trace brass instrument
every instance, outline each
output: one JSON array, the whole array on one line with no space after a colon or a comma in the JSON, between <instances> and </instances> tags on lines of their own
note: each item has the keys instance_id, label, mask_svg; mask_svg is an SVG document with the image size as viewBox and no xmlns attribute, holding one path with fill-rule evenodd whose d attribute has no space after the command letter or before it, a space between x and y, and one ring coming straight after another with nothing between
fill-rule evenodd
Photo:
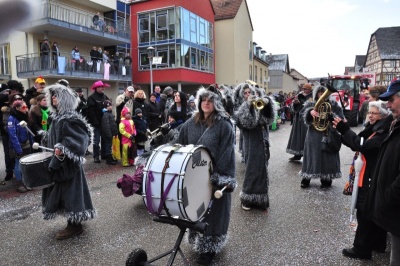
<instances>
[{"instance_id":1,"label":"brass instrument","mask_svg":"<svg viewBox=\"0 0 400 266\"><path fill-rule=\"evenodd\" d=\"M263 100L262 99L258 99L253 101L252 100L252 105L253 105L255 109L260 110L262 110L263 109L265 105Z\"/></svg>"},{"instance_id":2,"label":"brass instrument","mask_svg":"<svg viewBox=\"0 0 400 266\"><path fill-rule=\"evenodd\" d=\"M156 129L153 131L151 131L148 129L147 128L146 135L148 139L149 140L154 138L162 134L162 129L170 127L170 124L168 123L166 123L160 126Z\"/></svg>"},{"instance_id":3,"label":"brass instrument","mask_svg":"<svg viewBox=\"0 0 400 266\"><path fill-rule=\"evenodd\" d=\"M323 131L327 130L328 127L330 122L329 116L332 112L332 107L330 103L324 101L335 91L328 89L325 90L325 91L320 98L319 98L314 107L314 110L319 113L319 117L313 117L313 127L318 131Z\"/></svg>"}]
</instances>

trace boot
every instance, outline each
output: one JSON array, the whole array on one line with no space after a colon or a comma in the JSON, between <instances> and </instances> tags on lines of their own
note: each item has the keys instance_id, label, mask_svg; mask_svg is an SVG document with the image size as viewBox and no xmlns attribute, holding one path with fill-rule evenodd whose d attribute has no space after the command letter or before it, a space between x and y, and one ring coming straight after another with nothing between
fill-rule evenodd
<instances>
[{"instance_id":1,"label":"boot","mask_svg":"<svg viewBox=\"0 0 400 266\"><path fill-rule=\"evenodd\" d=\"M289 158L289 161L297 161L301 160L302 156L300 155L294 155L293 157Z\"/></svg>"},{"instance_id":2,"label":"boot","mask_svg":"<svg viewBox=\"0 0 400 266\"><path fill-rule=\"evenodd\" d=\"M354 248L347 248L349 249L344 249L342 250L342 254L347 257L357 259L371 260L372 258L372 254L370 253L361 253L357 252Z\"/></svg>"},{"instance_id":3,"label":"boot","mask_svg":"<svg viewBox=\"0 0 400 266\"><path fill-rule=\"evenodd\" d=\"M98 156L97 156L95 157L94 158L94 162L97 163L101 163L101 162Z\"/></svg>"},{"instance_id":4,"label":"boot","mask_svg":"<svg viewBox=\"0 0 400 266\"><path fill-rule=\"evenodd\" d=\"M301 188L305 188L309 187L310 184L310 180L308 179L303 178L301 182Z\"/></svg>"},{"instance_id":5,"label":"boot","mask_svg":"<svg viewBox=\"0 0 400 266\"><path fill-rule=\"evenodd\" d=\"M55 236L57 240L62 240L67 239L80 234L83 232L83 229L81 224L77 224L75 225L71 223L68 223L67 227L64 229L59 231Z\"/></svg>"},{"instance_id":6,"label":"boot","mask_svg":"<svg viewBox=\"0 0 400 266\"><path fill-rule=\"evenodd\" d=\"M112 155L109 155L108 157L107 155L106 164L111 165L116 165L117 162L113 160Z\"/></svg>"},{"instance_id":7,"label":"boot","mask_svg":"<svg viewBox=\"0 0 400 266\"><path fill-rule=\"evenodd\" d=\"M200 255L196 261L196 263L200 264L201 265L210 265L212 261L216 254L215 252L208 252L206 253L200 253Z\"/></svg>"},{"instance_id":8,"label":"boot","mask_svg":"<svg viewBox=\"0 0 400 266\"><path fill-rule=\"evenodd\" d=\"M321 180L321 184L320 188L327 188L331 187L332 183L332 180Z\"/></svg>"},{"instance_id":9,"label":"boot","mask_svg":"<svg viewBox=\"0 0 400 266\"><path fill-rule=\"evenodd\" d=\"M13 173L7 173L5 179L3 180L7 181L11 180L13 177Z\"/></svg>"}]
</instances>

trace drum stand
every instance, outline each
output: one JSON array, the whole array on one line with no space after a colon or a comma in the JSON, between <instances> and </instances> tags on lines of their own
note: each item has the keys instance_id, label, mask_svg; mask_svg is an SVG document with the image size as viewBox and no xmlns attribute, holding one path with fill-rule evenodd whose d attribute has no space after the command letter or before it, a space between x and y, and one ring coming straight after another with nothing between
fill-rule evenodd
<instances>
[{"instance_id":1,"label":"drum stand","mask_svg":"<svg viewBox=\"0 0 400 266\"><path fill-rule=\"evenodd\" d=\"M128 257L126 261L126 266L146 266L153 265L151 263L169 255L167 266L172 266L178 252L180 254L183 260L184 266L189 265L188 261L184 255L180 247L184 235L187 229L191 229L201 233L205 233L204 232L208 223L202 222L193 223L183 220L175 219L165 216L154 217L152 221L168 224L175 225L181 230L173 248L168 251L157 256L147 261L147 256L146 252L142 249L138 248L131 252Z\"/></svg>"}]
</instances>

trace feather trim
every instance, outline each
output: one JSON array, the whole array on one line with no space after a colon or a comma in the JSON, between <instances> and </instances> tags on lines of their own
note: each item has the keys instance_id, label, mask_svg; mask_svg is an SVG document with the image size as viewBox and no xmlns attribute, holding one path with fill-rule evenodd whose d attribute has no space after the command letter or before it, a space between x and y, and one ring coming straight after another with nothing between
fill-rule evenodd
<instances>
[{"instance_id":1,"label":"feather trim","mask_svg":"<svg viewBox=\"0 0 400 266\"><path fill-rule=\"evenodd\" d=\"M66 217L67 217L67 221L76 224L83 222L81 221L86 221L86 220L95 218L97 215L97 211L94 209L90 209L92 210L87 210L80 212L75 213L71 212L70 213L66 213L63 211L52 213L43 212L43 216L44 220L48 220L53 219L58 215L62 215Z\"/></svg>"},{"instance_id":2,"label":"feather trim","mask_svg":"<svg viewBox=\"0 0 400 266\"><path fill-rule=\"evenodd\" d=\"M201 253L206 253L211 252L220 253L225 245L226 245L228 238L227 234L215 236L203 235L193 230L189 230L188 238L188 242L193 245L193 248L196 252Z\"/></svg>"},{"instance_id":3,"label":"feather trim","mask_svg":"<svg viewBox=\"0 0 400 266\"><path fill-rule=\"evenodd\" d=\"M320 179L324 181L324 180L329 181L333 179L337 179L342 177L342 175L341 173L327 174L321 174L323 173L315 174L308 174L301 171L300 172L300 177L301 177L308 180L315 179Z\"/></svg>"},{"instance_id":4,"label":"feather trim","mask_svg":"<svg viewBox=\"0 0 400 266\"><path fill-rule=\"evenodd\" d=\"M256 205L262 207L269 207L269 197L267 193L265 194L246 194L244 191L240 192L240 199L243 204L248 205Z\"/></svg>"},{"instance_id":5,"label":"feather trim","mask_svg":"<svg viewBox=\"0 0 400 266\"><path fill-rule=\"evenodd\" d=\"M231 176L220 175L217 173L213 173L210 178L210 180L211 184L219 189L221 189L226 186L227 186L227 189L224 191L230 192L234 191L237 186L237 183L235 178Z\"/></svg>"}]
</instances>

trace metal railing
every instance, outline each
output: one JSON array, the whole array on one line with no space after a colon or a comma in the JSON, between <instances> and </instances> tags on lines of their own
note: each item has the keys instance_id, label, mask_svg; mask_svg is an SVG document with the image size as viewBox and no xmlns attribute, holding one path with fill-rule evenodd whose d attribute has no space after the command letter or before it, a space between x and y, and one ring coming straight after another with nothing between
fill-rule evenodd
<instances>
[{"instance_id":1,"label":"metal railing","mask_svg":"<svg viewBox=\"0 0 400 266\"><path fill-rule=\"evenodd\" d=\"M107 69L110 76L114 76L123 77L123 79L130 78L131 74L131 66L127 65L123 62L122 58L118 58L118 63L114 62L112 59L108 60L109 65L106 65L104 59L92 60L91 59L90 55L81 55L79 60L72 59L71 54L61 52L59 56L47 55L41 55L37 53L31 53L33 54L28 54L16 56L16 68L18 74L29 73L35 73L43 71L49 74L77 76L84 76L88 74L96 74L103 75Z\"/></svg>"},{"instance_id":2,"label":"metal railing","mask_svg":"<svg viewBox=\"0 0 400 266\"><path fill-rule=\"evenodd\" d=\"M100 29L99 25L94 25L93 20L94 14L90 12L82 10L60 3L54 2L50 3L45 3L40 5L37 12L33 15L33 21L43 19L53 19L73 24L106 32L130 39L130 27L128 23L122 19L118 20L114 20L107 18L101 18L102 23L101 21L100 25L104 23L104 27Z\"/></svg>"}]
</instances>

